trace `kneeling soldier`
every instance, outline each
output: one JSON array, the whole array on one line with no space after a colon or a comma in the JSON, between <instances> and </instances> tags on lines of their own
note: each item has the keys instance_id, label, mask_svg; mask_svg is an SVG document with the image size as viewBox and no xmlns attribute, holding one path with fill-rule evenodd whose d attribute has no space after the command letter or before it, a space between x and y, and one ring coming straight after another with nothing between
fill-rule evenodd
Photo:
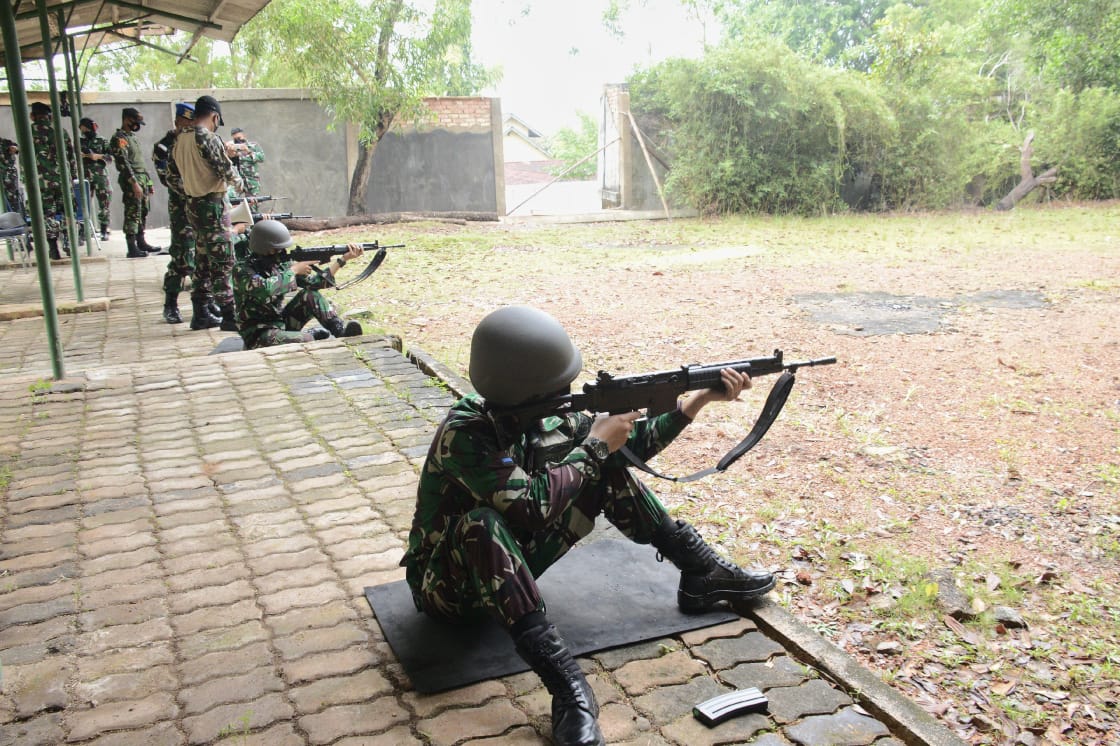
<instances>
[{"instance_id":1,"label":"kneeling soldier","mask_svg":"<svg viewBox=\"0 0 1120 746\"><path fill-rule=\"evenodd\" d=\"M277 220L258 221L250 230L249 255L234 268L234 290L240 333L246 349L336 337L360 336L363 330L357 321L344 321L319 290L333 285L334 273L348 261L361 255L363 251L358 244L349 244L347 253L333 259L325 271L316 270L314 262L290 262L282 252L294 243L286 226ZM324 329L301 331L310 318L316 318ZM286 304L285 296L289 290L298 290Z\"/></svg>"},{"instance_id":2,"label":"kneeling soldier","mask_svg":"<svg viewBox=\"0 0 1120 746\"><path fill-rule=\"evenodd\" d=\"M635 543L649 544L681 570L677 605L687 613L701 613L721 601L739 601L759 597L775 585L771 573L744 570L716 554L689 523L671 518L656 496L632 474L619 450L624 444L644 460L664 449L709 402L735 400L751 380L730 368L721 371L722 387L695 391L680 401L675 411L641 421L637 412L595 418L580 411L538 419L518 416L515 408L539 398L566 392L582 369L582 356L558 321L541 310L512 305L487 315L476 328L471 344L469 376L478 393L456 401L438 429L422 469L408 550L401 562L418 609L436 618L456 621L489 615L511 634L517 651L552 694L552 742L563 746L604 743L597 721L599 709L591 687L555 627L550 623L535 579L591 531L600 513Z\"/></svg>"}]
</instances>

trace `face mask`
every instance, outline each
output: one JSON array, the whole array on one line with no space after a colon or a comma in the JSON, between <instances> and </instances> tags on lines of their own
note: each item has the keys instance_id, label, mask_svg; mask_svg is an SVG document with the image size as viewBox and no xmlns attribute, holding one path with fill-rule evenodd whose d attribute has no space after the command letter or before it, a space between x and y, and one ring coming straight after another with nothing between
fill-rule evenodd
<instances>
[{"instance_id":1,"label":"face mask","mask_svg":"<svg viewBox=\"0 0 1120 746\"><path fill-rule=\"evenodd\" d=\"M135 122L130 123L128 129L132 132L139 132L142 126L140 123L133 121Z\"/></svg>"}]
</instances>

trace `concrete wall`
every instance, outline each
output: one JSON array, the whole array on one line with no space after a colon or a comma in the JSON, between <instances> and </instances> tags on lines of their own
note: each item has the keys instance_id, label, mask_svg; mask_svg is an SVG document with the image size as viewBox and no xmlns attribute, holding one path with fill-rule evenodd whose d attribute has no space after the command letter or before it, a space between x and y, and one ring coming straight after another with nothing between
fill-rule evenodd
<instances>
[{"instance_id":1,"label":"concrete wall","mask_svg":"<svg viewBox=\"0 0 1120 746\"><path fill-rule=\"evenodd\" d=\"M606 148L600 155L598 168L602 204L603 208L618 208L641 211L662 210L663 206L658 189L659 183L663 190L668 171L663 162L649 149L649 159L631 124L629 91L625 83L605 86L600 127L600 148L618 138L618 142ZM666 195L669 209L682 207ZM646 142L647 151L651 146Z\"/></svg>"},{"instance_id":2,"label":"concrete wall","mask_svg":"<svg viewBox=\"0 0 1120 746\"><path fill-rule=\"evenodd\" d=\"M243 90L193 90L116 93L92 92L83 93L83 114L97 121L100 135L108 137L120 126L121 108L132 106L141 111L147 124L138 135L146 154L172 125L174 103L209 94L221 101L225 126L219 132L227 140L232 127L240 127L264 149L266 159L260 169L263 192L290 198L271 205L276 210L327 218L346 214L350 179L357 146L354 127L341 125L331 130L331 119L306 91L297 89L251 89ZM420 210L505 212L499 100L486 98L428 99L434 114L432 120L387 136L375 154L369 204L372 212ZM167 226L166 189L157 182L148 226ZM118 231L123 217L115 166L108 167L114 192L111 213L111 227ZM0 135L15 139L7 97L0 101ZM46 93L30 93L31 100L46 100Z\"/></svg>"}]
</instances>

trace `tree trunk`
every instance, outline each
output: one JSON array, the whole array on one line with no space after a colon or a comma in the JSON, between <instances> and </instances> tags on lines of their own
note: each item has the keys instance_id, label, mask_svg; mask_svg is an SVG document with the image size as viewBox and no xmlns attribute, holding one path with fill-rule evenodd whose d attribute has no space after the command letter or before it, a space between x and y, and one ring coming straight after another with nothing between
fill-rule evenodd
<instances>
[{"instance_id":1,"label":"tree trunk","mask_svg":"<svg viewBox=\"0 0 1120 746\"><path fill-rule=\"evenodd\" d=\"M362 215L366 210L366 203L369 181L372 170L373 160L373 155L377 145L377 140L366 143L358 143L360 148L350 184L349 199L347 210L347 215Z\"/></svg>"},{"instance_id":2,"label":"tree trunk","mask_svg":"<svg viewBox=\"0 0 1120 746\"><path fill-rule=\"evenodd\" d=\"M465 224L470 221L488 221L497 222L500 216L495 212L474 212L464 211L432 212L423 211L419 212L399 212L350 215L331 218L304 218L284 219L284 223L290 230L314 232L369 224L378 225L403 222L416 222L427 221L460 224Z\"/></svg>"},{"instance_id":3,"label":"tree trunk","mask_svg":"<svg viewBox=\"0 0 1120 746\"><path fill-rule=\"evenodd\" d=\"M1051 168L1035 177L1031 165L1031 160L1033 153L1032 143L1034 138L1033 131L1026 138L1021 149L1021 181L1003 198L998 202L996 208L1002 211L1013 209L1016 204L1036 187L1041 184L1053 183L1056 179L1057 167Z\"/></svg>"}]
</instances>

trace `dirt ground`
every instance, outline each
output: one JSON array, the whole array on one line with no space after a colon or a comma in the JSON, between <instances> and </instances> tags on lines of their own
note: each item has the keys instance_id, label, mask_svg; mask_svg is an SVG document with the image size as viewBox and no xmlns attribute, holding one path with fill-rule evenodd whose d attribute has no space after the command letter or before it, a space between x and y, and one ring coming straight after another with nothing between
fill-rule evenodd
<instances>
[{"instance_id":1,"label":"dirt ground","mask_svg":"<svg viewBox=\"0 0 1120 746\"><path fill-rule=\"evenodd\" d=\"M829 225L771 222L715 227L708 223L573 230L566 248L551 228L469 227L410 228L417 255L388 262L364 302L379 325L464 372L470 331L485 312L503 303L530 303L559 317L584 352L586 381L600 368L621 374L764 355L780 347L788 360L835 355L837 365L801 370L788 405L763 442L726 473L687 485L652 483L667 505L739 561L779 572L779 601L974 744L1116 744L1120 673L1120 247L1115 205L1093 208L1087 223L1079 214L1001 216L901 217ZM672 474L710 466L749 430L773 379L759 379L744 401L710 407L655 464Z\"/></svg>"}]
</instances>

